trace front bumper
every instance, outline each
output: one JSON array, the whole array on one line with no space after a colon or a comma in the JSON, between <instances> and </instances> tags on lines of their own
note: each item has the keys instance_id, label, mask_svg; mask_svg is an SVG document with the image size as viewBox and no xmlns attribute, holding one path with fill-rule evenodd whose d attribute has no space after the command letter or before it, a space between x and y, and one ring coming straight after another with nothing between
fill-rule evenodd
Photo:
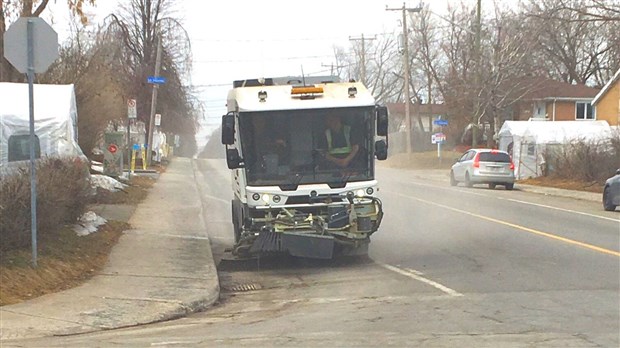
<instances>
[{"instance_id":1,"label":"front bumper","mask_svg":"<svg viewBox=\"0 0 620 348\"><path fill-rule=\"evenodd\" d=\"M363 197L355 200L352 204L344 203L337 205L308 205L301 208L282 208L265 211L256 209L253 214L260 215L249 219L244 227L240 240L235 247L233 253L249 256L274 253L287 253L293 256L324 259L330 259L337 253L344 251L348 254L357 254L361 251L366 251L372 234L378 230L383 216L381 201L375 197Z\"/></svg>"}]
</instances>

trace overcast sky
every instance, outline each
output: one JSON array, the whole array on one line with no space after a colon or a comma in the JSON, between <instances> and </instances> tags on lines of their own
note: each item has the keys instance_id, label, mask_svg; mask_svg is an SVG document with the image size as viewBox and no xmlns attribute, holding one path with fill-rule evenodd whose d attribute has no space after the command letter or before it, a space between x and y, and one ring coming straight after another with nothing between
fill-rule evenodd
<instances>
[{"instance_id":1,"label":"overcast sky","mask_svg":"<svg viewBox=\"0 0 620 348\"><path fill-rule=\"evenodd\" d=\"M386 11L386 7L401 8L404 1L386 0L309 0L303 1L281 0L185 0L173 2L190 36L194 59L193 66L192 83L197 86L206 109L206 121L215 125L225 111L225 98L233 80L239 79L278 76L300 75L302 70L306 75L328 75L330 71L329 65L334 63L334 46L350 48L350 37L391 35L401 30L400 23L402 16L401 11ZM124 0L98 0L96 8L91 10L94 14L93 22L100 21ZM433 11L443 13L449 2L456 4L461 0L431 0L426 2L430 4ZM54 27L62 35L63 11L54 10ZM492 8L494 0L483 0L483 7ZM406 1L408 7L419 6L419 1ZM462 0L473 7L477 0Z\"/></svg>"}]
</instances>

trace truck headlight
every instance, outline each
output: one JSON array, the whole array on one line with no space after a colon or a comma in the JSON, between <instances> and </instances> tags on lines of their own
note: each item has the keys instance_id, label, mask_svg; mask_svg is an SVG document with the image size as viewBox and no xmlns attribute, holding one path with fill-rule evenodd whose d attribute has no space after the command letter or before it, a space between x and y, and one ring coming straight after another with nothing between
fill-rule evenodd
<instances>
[{"instance_id":1,"label":"truck headlight","mask_svg":"<svg viewBox=\"0 0 620 348\"><path fill-rule=\"evenodd\" d=\"M270 198L268 194L264 194L262 197L263 202L267 204L268 202L269 204Z\"/></svg>"},{"instance_id":2,"label":"truck headlight","mask_svg":"<svg viewBox=\"0 0 620 348\"><path fill-rule=\"evenodd\" d=\"M365 193L363 189L360 189L356 191L355 194L358 198L364 197L365 195Z\"/></svg>"}]
</instances>

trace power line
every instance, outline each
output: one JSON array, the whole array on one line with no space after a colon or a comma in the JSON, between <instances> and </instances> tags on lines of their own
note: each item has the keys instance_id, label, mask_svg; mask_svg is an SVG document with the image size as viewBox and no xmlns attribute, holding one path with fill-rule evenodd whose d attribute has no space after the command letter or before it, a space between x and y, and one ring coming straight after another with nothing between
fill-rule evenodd
<instances>
[{"instance_id":1,"label":"power line","mask_svg":"<svg viewBox=\"0 0 620 348\"><path fill-rule=\"evenodd\" d=\"M317 59L329 57L332 57L332 55L318 55L314 56L307 56L285 57L279 57L281 58L273 57L265 57L261 59L256 59L234 60L194 60L193 63L243 63L262 62L266 60L272 61L276 60L277 61L298 60L307 59Z\"/></svg>"}]
</instances>

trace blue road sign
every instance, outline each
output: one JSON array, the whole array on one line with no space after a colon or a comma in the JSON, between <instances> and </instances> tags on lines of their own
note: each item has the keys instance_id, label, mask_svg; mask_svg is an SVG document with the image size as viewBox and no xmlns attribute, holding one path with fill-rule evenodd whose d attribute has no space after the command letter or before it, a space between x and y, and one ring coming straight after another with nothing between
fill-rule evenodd
<instances>
[{"instance_id":1,"label":"blue road sign","mask_svg":"<svg viewBox=\"0 0 620 348\"><path fill-rule=\"evenodd\" d=\"M148 83L153 84L165 84L166 82L166 78L161 76L148 76L147 81Z\"/></svg>"},{"instance_id":2,"label":"blue road sign","mask_svg":"<svg viewBox=\"0 0 620 348\"><path fill-rule=\"evenodd\" d=\"M447 126L448 124L448 120L436 119L438 120L434 120L433 123L434 125L443 126Z\"/></svg>"}]
</instances>

